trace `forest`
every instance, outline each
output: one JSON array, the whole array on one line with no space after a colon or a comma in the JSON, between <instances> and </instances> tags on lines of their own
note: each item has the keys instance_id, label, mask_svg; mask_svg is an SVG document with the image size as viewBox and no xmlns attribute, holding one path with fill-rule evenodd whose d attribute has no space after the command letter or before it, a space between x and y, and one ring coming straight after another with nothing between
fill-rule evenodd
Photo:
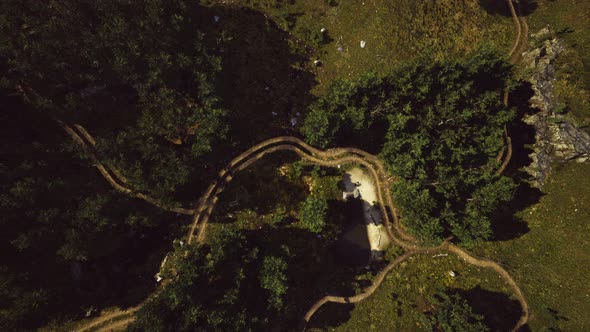
<instances>
[{"instance_id":1,"label":"forest","mask_svg":"<svg viewBox=\"0 0 590 332\"><path fill-rule=\"evenodd\" d=\"M515 112L503 105L501 95L502 87L511 84L511 66L496 53L484 48L459 61L430 63L425 59L404 67L383 77L373 74L356 81L336 82L327 95L312 105L302 130L309 143L321 146L334 145L360 147L378 152L392 174L401 178L393 186L392 193L403 212L405 224L426 242L438 242L450 235L467 244L491 238L490 217L498 206L511 200L514 186L510 178L495 173L501 163L495 158L503 145L504 127L514 118Z\"/></svg>"},{"instance_id":2,"label":"forest","mask_svg":"<svg viewBox=\"0 0 590 332\"><path fill-rule=\"evenodd\" d=\"M419 45L420 54L394 66L326 79L335 65L314 59L333 56L322 49L334 43L342 53L342 36L300 25L309 17L288 12L286 1L255 1L256 5L220 5L212 1L6 1L0 2L0 288L0 330L13 331L72 329L76 321L93 317L106 307L138 308L128 331L262 330L296 330L309 306L329 291L355 296L389 263L402 256L401 247L393 246L382 254L386 257L368 268L344 266L331 254L346 229L346 221L360 206L340 202L342 169L329 169L280 155L266 160L249 181L232 174L238 183L221 201L221 210L213 213L211 231L204 241L188 244L185 237L200 197L225 165L248 148L272 137L294 136L319 149L356 148L377 156L391 180L385 190L393 199L403 227L421 245L434 247L448 243L467 249L497 240L498 218L522 187L521 179L501 171L509 130L518 117L518 109L503 99L506 93L524 88L515 68L497 44L483 42L456 57L440 57L448 40L440 38L438 43ZM460 288L438 288L423 296L419 315L410 317L427 331L486 331L494 329ZM320 5L326 12L339 9L339 1L326 1ZM313 324L321 329L336 325L320 319Z\"/></svg>"}]
</instances>

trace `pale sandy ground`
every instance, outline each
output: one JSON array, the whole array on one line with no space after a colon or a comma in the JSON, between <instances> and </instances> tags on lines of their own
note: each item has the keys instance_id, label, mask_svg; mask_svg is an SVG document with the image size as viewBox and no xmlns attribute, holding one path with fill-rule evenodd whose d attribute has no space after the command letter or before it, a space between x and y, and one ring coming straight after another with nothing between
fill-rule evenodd
<instances>
[{"instance_id":1,"label":"pale sandy ground","mask_svg":"<svg viewBox=\"0 0 590 332\"><path fill-rule=\"evenodd\" d=\"M363 201L364 216L367 229L368 239L372 250L384 250L388 243L387 233L382 224L382 217L379 208L373 204L377 202L377 194L375 186L370 176L361 168L353 168L346 173L343 180L346 192L352 192L357 187L360 193L360 197ZM360 183L360 186L355 186L355 183ZM374 220L377 224L375 226Z\"/></svg>"}]
</instances>

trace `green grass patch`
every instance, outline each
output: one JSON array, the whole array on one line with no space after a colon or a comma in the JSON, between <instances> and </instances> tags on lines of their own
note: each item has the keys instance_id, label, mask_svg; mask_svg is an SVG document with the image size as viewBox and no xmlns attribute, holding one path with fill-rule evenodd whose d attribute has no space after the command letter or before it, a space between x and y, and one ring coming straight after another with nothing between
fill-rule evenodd
<instances>
[{"instance_id":1,"label":"green grass patch","mask_svg":"<svg viewBox=\"0 0 590 332\"><path fill-rule=\"evenodd\" d=\"M311 56L309 66L313 60L321 60L321 66L315 69L318 83L314 90L315 95L325 93L332 81L339 79L353 79L369 71L387 72L405 62L412 61L419 56L438 60L455 57L467 53L483 43L489 43L506 52L509 50L514 38L514 28L510 17L490 14L483 10L476 1L462 1L450 0L434 1L422 0L412 1L396 0L336 1L338 5L329 5L330 1L285 1L263 0L234 1L234 5L249 7L263 12L275 21L279 27L289 32L293 39L291 43L292 47L305 49ZM360 47L361 40L366 42L365 48ZM324 33L320 32L322 28L326 29ZM205 1L210 4L216 1Z\"/></svg>"},{"instance_id":2,"label":"green grass patch","mask_svg":"<svg viewBox=\"0 0 590 332\"><path fill-rule=\"evenodd\" d=\"M430 308L427 298L440 289L451 288L463 293L473 307L475 311L486 311L488 319L500 324L507 324L508 329L519 319L518 303L511 299L505 294L511 294L510 289L497 274L491 270L468 265L454 255L447 256L415 255L397 267L388 275L383 283L372 296L357 304L352 308L341 305L328 306L319 310L312 319L310 325L316 329L334 329L338 331L399 331L422 330L417 322L420 314ZM490 305L504 304L511 312L496 308L491 310ZM449 271L454 271L455 277L450 276ZM489 311L495 311L495 316L490 315ZM340 318L337 320L333 319L332 315Z\"/></svg>"},{"instance_id":3,"label":"green grass patch","mask_svg":"<svg viewBox=\"0 0 590 332\"><path fill-rule=\"evenodd\" d=\"M521 218L528 223L530 231L519 238L503 242L489 242L476 249L476 253L503 262L521 287L529 303L532 312L530 324L533 331L542 331L549 328L555 328L565 331L583 331L590 325L590 291L588 280L588 268L590 264L590 241L587 236L590 232L590 165L586 164L569 163L557 166L544 190L546 195L541 198L540 202L518 213L517 217Z\"/></svg>"}]
</instances>

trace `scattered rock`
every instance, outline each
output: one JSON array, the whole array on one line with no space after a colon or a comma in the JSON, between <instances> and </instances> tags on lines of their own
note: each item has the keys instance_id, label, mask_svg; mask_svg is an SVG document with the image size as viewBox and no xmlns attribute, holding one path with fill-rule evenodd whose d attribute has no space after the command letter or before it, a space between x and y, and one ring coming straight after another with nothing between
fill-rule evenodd
<instances>
[{"instance_id":1,"label":"scattered rock","mask_svg":"<svg viewBox=\"0 0 590 332\"><path fill-rule=\"evenodd\" d=\"M555 113L560 104L555 92L554 83L556 79L555 59L565 50L563 43L555 37L549 26L531 35L532 45L540 45L523 53L523 65L532 73L529 78L534 94L530 101L531 106L540 110L532 115L525 115L524 122L535 127L535 143L530 157L533 161L525 170L534 177L533 185L542 188L551 170L551 163L552 159L564 160L575 160L581 162L590 162L590 134L576 127L565 119L563 115Z\"/></svg>"}]
</instances>

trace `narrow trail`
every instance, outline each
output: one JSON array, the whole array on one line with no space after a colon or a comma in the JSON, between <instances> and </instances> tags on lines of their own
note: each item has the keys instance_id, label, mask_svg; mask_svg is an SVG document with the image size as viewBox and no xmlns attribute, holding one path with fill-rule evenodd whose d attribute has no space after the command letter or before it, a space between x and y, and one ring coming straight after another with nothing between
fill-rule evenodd
<instances>
[{"instance_id":1,"label":"narrow trail","mask_svg":"<svg viewBox=\"0 0 590 332\"><path fill-rule=\"evenodd\" d=\"M119 331L123 331L134 321L133 317L122 320L118 321L117 321L111 325L98 329L97 332L108 332Z\"/></svg>"},{"instance_id":2,"label":"narrow trail","mask_svg":"<svg viewBox=\"0 0 590 332\"><path fill-rule=\"evenodd\" d=\"M249 149L235 158L218 173L218 178L213 181L197 203L196 211L191 227L187 236L187 243L192 243L198 225L197 242L202 239L209 218L219 195L233 178L233 174L248 167L265 155L273 152L291 150L304 159L319 165L329 167L335 167L339 164L357 163L366 167L370 172L376 184L380 203L385 201L383 195L387 200L387 204L380 204L385 221L386 228L390 233L393 219L393 228L397 231L399 236L405 240L412 241L416 239L404 231L394 210L393 201L388 191L389 182L382 162L375 156L357 148L340 148L324 151L311 146L298 138L290 136L281 136L264 141ZM386 207L392 207L391 211L386 211ZM343 155L350 156L336 158ZM383 186L384 181L387 185ZM392 234L388 235L393 238Z\"/></svg>"},{"instance_id":3,"label":"narrow trail","mask_svg":"<svg viewBox=\"0 0 590 332\"><path fill-rule=\"evenodd\" d=\"M219 174L219 179L213 182L199 202L199 206L187 238L192 241L197 230L196 241L201 243L210 216L218 200L218 196L231 181L235 173L248 167L268 154L280 151L292 151L305 160L321 166L330 167L352 163L361 165L368 170L376 184L379 204L384 217L385 227L392 242L408 251L395 260L376 276L372 285L366 289L363 293L353 297L327 296L319 300L308 310L303 319L302 326L303 330L308 321L319 308L327 302L348 303L358 302L368 297L377 289L384 279L385 275L406 258L418 253L450 252L460 257L468 263L479 267L490 268L497 272L513 290L515 296L521 305L522 309L522 314L514 330L518 329L528 321L529 312L527 303L519 287L507 271L499 264L486 259L475 258L455 245L445 242L437 247L421 247L415 242L407 242L394 235L391 225L391 218L398 219L396 211L387 192L383 195L382 176L376 166L366 159L373 160L367 152L345 148L329 151L324 151L310 147L304 142L294 137L278 137L263 142L253 147L230 162ZM384 200L383 196L389 199Z\"/></svg>"},{"instance_id":4,"label":"narrow trail","mask_svg":"<svg viewBox=\"0 0 590 332\"><path fill-rule=\"evenodd\" d=\"M395 243L407 249L406 253L391 263L379 274L376 277L373 284L362 293L354 297L349 297L327 296L316 302L304 316L302 324L302 330L304 331L306 325L317 310L324 304L328 302L345 303L353 303L358 302L372 295L383 281L385 275L401 262L416 253L425 252L447 251L458 256L470 264L481 267L490 268L499 274L512 289L521 306L522 312L518 322L517 322L511 331L517 331L528 322L530 314L528 304L524 296L517 283L503 267L497 263L490 260L477 258L470 255L465 251L456 246L446 242L435 248L428 248L413 246L401 241L392 241ZM519 17L512 0L507 0L516 29L517 34L513 45L508 55L512 64L516 64L520 59L522 52L526 49L528 42L528 25L524 17ZM512 141L508 133L507 127L505 127L505 133L506 147L501 150L496 159L498 161L502 160L502 163L496 173L498 175L504 172L508 165L512 157ZM384 195L388 198L387 202L393 212L393 216L396 225L400 226L397 214L391 200L391 195ZM503 99L505 106L508 106L509 92L507 88L504 93ZM389 233L390 238L394 235ZM402 229L400 234L404 234Z\"/></svg>"},{"instance_id":5,"label":"narrow trail","mask_svg":"<svg viewBox=\"0 0 590 332\"><path fill-rule=\"evenodd\" d=\"M113 325L118 323L121 321L121 317L128 316L132 320L134 319L133 315L138 309L139 311L140 305L126 310L117 310L111 313L97 317L98 318L81 327L76 329L76 331L81 332L85 332L94 331L98 329L102 329L109 330Z\"/></svg>"},{"instance_id":6,"label":"narrow trail","mask_svg":"<svg viewBox=\"0 0 590 332\"><path fill-rule=\"evenodd\" d=\"M105 180L116 190L121 192L143 200L161 209L171 212L187 215L192 215L196 212L192 209L188 209L179 207L171 207L165 204L160 200L126 187L128 180L117 171L114 168L105 166L98 158L93 150L96 144L96 142L92 136L80 125L76 124L74 129L60 120L56 120L62 128L83 150L90 158Z\"/></svg>"},{"instance_id":7,"label":"narrow trail","mask_svg":"<svg viewBox=\"0 0 590 332\"><path fill-rule=\"evenodd\" d=\"M304 316L301 330L305 330L305 326L317 310L325 304L329 302L347 304L360 302L373 294L391 270L404 261L416 253L412 251L407 251L388 264L382 271L378 273L374 280L372 285L366 288L364 292L355 296L347 297L335 296L327 295L318 301L308 310Z\"/></svg>"},{"instance_id":8,"label":"narrow trail","mask_svg":"<svg viewBox=\"0 0 590 332\"><path fill-rule=\"evenodd\" d=\"M510 57L511 61L512 62L516 60L512 58L519 47L520 49L522 33L522 28L519 16L517 14L516 9L514 5L512 0L507 0L510 12L516 28L516 37L512 47L508 55Z\"/></svg>"},{"instance_id":9,"label":"narrow trail","mask_svg":"<svg viewBox=\"0 0 590 332\"><path fill-rule=\"evenodd\" d=\"M461 258L469 264L480 267L492 269L499 274L512 289L516 298L521 305L522 313L518 321L511 331L517 331L528 322L529 316L529 307L523 294L515 281L506 270L497 263L486 259L475 258L460 248L445 241L444 243L437 247L433 248L410 249L390 263L380 272L376 275L371 286L367 287L361 294L349 297L328 295L319 300L305 313L300 329L304 332L307 324L316 311L328 302L347 304L360 302L373 294L385 279L386 275L394 268L407 259L418 254L435 254L441 252L446 252L454 254Z\"/></svg>"},{"instance_id":10,"label":"narrow trail","mask_svg":"<svg viewBox=\"0 0 590 332\"><path fill-rule=\"evenodd\" d=\"M512 0L507 0L509 7L516 29L516 37L512 47L508 54L510 64L516 64L520 61L522 54L526 49L528 45L529 28L525 17L521 17L519 16ZM502 174L507 167L512 157L513 150L511 137L508 134L507 128L505 126L505 131L506 149L503 148L500 152L497 159L498 161L502 160L501 165L496 174ZM509 105L509 90L505 88L503 96L503 102L506 107Z\"/></svg>"},{"instance_id":11,"label":"narrow trail","mask_svg":"<svg viewBox=\"0 0 590 332\"><path fill-rule=\"evenodd\" d=\"M402 262L416 254L444 252L455 254L469 264L494 270L512 289L515 297L520 303L522 312L519 320L511 331L516 331L526 324L529 318L529 306L518 284L500 264L487 259L474 257L462 249L446 241L436 247L423 247L418 244L416 238L405 230L401 224L389 189L393 178L389 177L382 162L377 157L362 150L354 148L337 148L324 151L311 146L296 137L286 136L273 138L257 144L235 158L218 173L218 177L210 185L198 201L195 209L172 208L166 207L158 200L136 192L118 183L115 178L125 185L127 180L114 169L107 169L88 147L97 145L94 139L83 127L76 125L77 129L86 141L74 130L62 122L58 121L62 127L88 154L103 177L117 190L135 196L163 209L183 214L194 215L192 224L187 235L187 243L192 243L194 238L198 243L203 239L209 219L218 200L219 195L231 181L235 173L247 168L266 155L278 151L292 151L302 158L315 164L327 167L335 167L348 163L361 165L368 170L376 185L379 204L384 220L385 227L391 242L405 249L404 253L389 264L375 276L372 285L364 289L363 293L350 297L328 295L314 303L302 318L301 329L305 330L306 325L318 309L328 302L343 303L357 303L371 296L383 282L387 274ZM124 328L133 322L135 312L141 308L143 303L135 307L101 316L76 330L82 332L95 331L109 331ZM514 64L518 62L521 54L528 44L528 26L525 18L518 16L512 0L507 0L516 28L516 39L509 53L510 62ZM506 148L499 152L496 160L503 161L496 174L503 173L512 156L512 142L505 128ZM508 106L508 90L504 94L504 103ZM160 285L159 290L166 285Z\"/></svg>"}]
</instances>

